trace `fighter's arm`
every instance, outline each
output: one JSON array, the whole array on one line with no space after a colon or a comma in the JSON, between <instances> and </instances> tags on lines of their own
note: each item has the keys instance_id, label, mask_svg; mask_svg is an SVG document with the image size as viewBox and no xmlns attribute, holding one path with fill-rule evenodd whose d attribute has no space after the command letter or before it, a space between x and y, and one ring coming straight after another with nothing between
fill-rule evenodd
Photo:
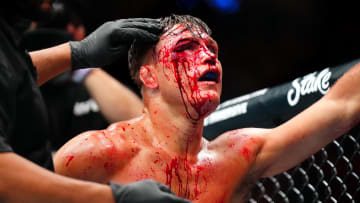
<instances>
[{"instance_id":1,"label":"fighter's arm","mask_svg":"<svg viewBox=\"0 0 360 203\"><path fill-rule=\"evenodd\" d=\"M333 140L345 133L360 121L360 92L358 88L360 85L360 65L358 64L341 77L325 96L307 109L287 122L276 128L267 130L257 135L263 143L258 153L253 170L259 172L265 176L270 176L275 175L288 169L295 166L325 146Z\"/></svg>"},{"instance_id":2,"label":"fighter's arm","mask_svg":"<svg viewBox=\"0 0 360 203\"><path fill-rule=\"evenodd\" d=\"M111 123L117 122L123 120L127 120L138 116L142 113L143 105L141 100L134 92L129 89L124 85L112 77L104 71L100 69L93 69L85 79L84 83L86 87L99 106L100 110L107 120Z\"/></svg>"},{"instance_id":3,"label":"fighter's arm","mask_svg":"<svg viewBox=\"0 0 360 203\"><path fill-rule=\"evenodd\" d=\"M76 180L58 175L38 166L27 160L11 152L7 153L0 153L0 202L26 202L30 203L47 202L61 203L66 202L107 202L109 203L114 202L112 192L110 187L106 185Z\"/></svg>"}]
</instances>

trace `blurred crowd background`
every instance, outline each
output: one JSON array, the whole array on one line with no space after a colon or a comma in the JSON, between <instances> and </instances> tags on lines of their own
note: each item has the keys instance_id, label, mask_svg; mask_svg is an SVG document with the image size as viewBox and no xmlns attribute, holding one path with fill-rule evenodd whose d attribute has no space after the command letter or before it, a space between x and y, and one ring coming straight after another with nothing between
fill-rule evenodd
<instances>
[{"instance_id":1,"label":"blurred crowd background","mask_svg":"<svg viewBox=\"0 0 360 203\"><path fill-rule=\"evenodd\" d=\"M200 18L206 22L212 30L214 39L218 42L220 49L219 57L224 69L222 101L254 91L262 88L275 86L311 72L330 66L338 65L360 57L360 22L358 13L360 1L306 0L297 1L289 0L142 0L62 0L78 14L88 34L105 21L121 18L140 17L151 17L156 18L174 13L179 14L190 14ZM136 87L129 78L126 59L122 59L107 71L136 91Z\"/></svg>"}]
</instances>

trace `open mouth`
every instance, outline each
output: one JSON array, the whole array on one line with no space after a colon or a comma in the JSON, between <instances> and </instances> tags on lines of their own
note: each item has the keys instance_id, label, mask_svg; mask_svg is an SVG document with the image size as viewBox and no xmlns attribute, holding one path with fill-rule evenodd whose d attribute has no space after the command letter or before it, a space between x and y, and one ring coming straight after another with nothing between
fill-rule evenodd
<instances>
[{"instance_id":1,"label":"open mouth","mask_svg":"<svg viewBox=\"0 0 360 203\"><path fill-rule=\"evenodd\" d=\"M219 72L215 70L211 70L204 72L201 77L200 77L198 81L216 82L217 84L219 81Z\"/></svg>"}]
</instances>

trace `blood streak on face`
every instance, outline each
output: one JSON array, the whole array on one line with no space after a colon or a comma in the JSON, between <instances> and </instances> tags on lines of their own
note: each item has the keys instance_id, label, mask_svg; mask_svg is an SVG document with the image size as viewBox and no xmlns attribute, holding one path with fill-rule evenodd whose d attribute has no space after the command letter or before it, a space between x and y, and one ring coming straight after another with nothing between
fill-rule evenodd
<instances>
[{"instance_id":1,"label":"blood streak on face","mask_svg":"<svg viewBox=\"0 0 360 203\"><path fill-rule=\"evenodd\" d=\"M176 32L175 31L167 35L163 39L163 44L157 52L158 59L161 69L157 69L161 74L160 78L171 82L169 86L167 83L164 87L171 86L170 88L177 88L183 104L184 104L186 117L195 121L201 119L209 110L204 108L205 104L214 99L211 97L216 97L220 91L216 88L222 86L217 83L211 83L213 86L208 85L199 81L201 75L209 70L216 71L221 75L221 66L217 59L216 54L209 49L216 48L208 46L215 41L210 42L211 38L203 32L197 31L193 32L180 26L180 28L175 28ZM188 159L188 152L191 138L187 138L185 156L177 156L171 159L166 165L165 171L166 177L166 184L170 188L177 189L177 194L182 197L189 199L196 199L198 195L206 189L206 175L203 170L211 165L210 159L207 164L201 165L190 165ZM211 59L216 63L207 63L205 59ZM218 91L206 91L211 90L216 89Z\"/></svg>"},{"instance_id":2,"label":"blood streak on face","mask_svg":"<svg viewBox=\"0 0 360 203\"><path fill-rule=\"evenodd\" d=\"M192 38L186 38L189 36L185 36L185 46L190 46L189 50L177 51L177 47L173 45L163 46L159 51L159 62L163 64L163 72L168 81L174 80L179 90L182 101L184 104L186 112L186 117L192 120L198 120L202 118L204 114L208 113L209 109L203 108L205 103L211 101L212 97L216 96L216 93L202 91L199 85L199 77L205 70L201 70L197 67L201 66L204 67L208 66L208 70L213 70L217 71L218 62L216 58L215 64L208 64L204 63L204 57L212 58L216 55L207 47L208 42L208 38L203 38L198 34L192 33ZM180 33L168 35L170 43L174 44L174 41L178 40ZM190 105L195 111L197 115L192 115L188 105ZM170 74L174 74L172 78Z\"/></svg>"}]
</instances>

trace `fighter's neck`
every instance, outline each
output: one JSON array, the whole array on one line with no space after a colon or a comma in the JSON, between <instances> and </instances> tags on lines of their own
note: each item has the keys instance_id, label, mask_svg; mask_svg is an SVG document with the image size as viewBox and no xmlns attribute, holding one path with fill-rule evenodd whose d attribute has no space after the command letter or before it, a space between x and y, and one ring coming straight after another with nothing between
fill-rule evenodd
<instances>
[{"instance_id":1,"label":"fighter's neck","mask_svg":"<svg viewBox=\"0 0 360 203\"><path fill-rule=\"evenodd\" d=\"M167 151L172 152L179 154L196 155L201 149L204 142L202 137L203 129L203 119L195 121L188 118L185 113L181 113L174 111L167 105L163 105L160 107L156 105L151 105L144 108L144 119L147 125L151 126L153 132L155 144L159 145Z\"/></svg>"}]
</instances>

